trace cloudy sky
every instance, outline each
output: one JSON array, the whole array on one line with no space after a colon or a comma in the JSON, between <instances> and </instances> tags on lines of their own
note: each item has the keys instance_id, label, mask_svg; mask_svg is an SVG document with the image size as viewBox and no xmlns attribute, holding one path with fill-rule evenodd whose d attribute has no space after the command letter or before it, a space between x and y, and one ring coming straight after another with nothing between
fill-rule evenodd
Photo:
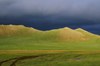
<instances>
[{"instance_id":1,"label":"cloudy sky","mask_svg":"<svg viewBox=\"0 0 100 66\"><path fill-rule=\"evenodd\" d=\"M82 28L88 31L93 33L98 34L100 35L100 0L0 0L0 24L4 24L6 25L10 24L19 25L24 25L28 27L32 27L40 30L45 30L56 29L65 27L69 27L73 29L80 28Z\"/></svg>"}]
</instances>

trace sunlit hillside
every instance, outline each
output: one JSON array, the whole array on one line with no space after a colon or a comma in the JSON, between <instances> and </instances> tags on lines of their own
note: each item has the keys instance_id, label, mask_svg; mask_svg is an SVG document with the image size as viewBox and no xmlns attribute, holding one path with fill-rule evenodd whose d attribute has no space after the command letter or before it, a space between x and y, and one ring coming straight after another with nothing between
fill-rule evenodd
<instances>
[{"instance_id":1,"label":"sunlit hillside","mask_svg":"<svg viewBox=\"0 0 100 66\"><path fill-rule=\"evenodd\" d=\"M36 40L49 40L58 41L62 41L77 40L85 40L93 38L98 37L98 35L93 34L86 31L80 28L75 30L72 29L67 27L58 29L55 29L47 31L42 31L35 29L31 27L30 29L30 27L26 27L22 25L0 25L0 37L16 37L14 36L19 37L17 36L24 37L31 37L35 39Z\"/></svg>"},{"instance_id":2,"label":"sunlit hillside","mask_svg":"<svg viewBox=\"0 0 100 66\"><path fill-rule=\"evenodd\" d=\"M85 38L90 39L91 38L98 37L100 35L93 34L81 28L76 29L74 30L80 32L85 35Z\"/></svg>"},{"instance_id":3,"label":"sunlit hillside","mask_svg":"<svg viewBox=\"0 0 100 66\"><path fill-rule=\"evenodd\" d=\"M39 31L33 28L26 27L22 25L0 25L0 37L6 37L19 36L28 36L32 35L37 31Z\"/></svg>"}]
</instances>

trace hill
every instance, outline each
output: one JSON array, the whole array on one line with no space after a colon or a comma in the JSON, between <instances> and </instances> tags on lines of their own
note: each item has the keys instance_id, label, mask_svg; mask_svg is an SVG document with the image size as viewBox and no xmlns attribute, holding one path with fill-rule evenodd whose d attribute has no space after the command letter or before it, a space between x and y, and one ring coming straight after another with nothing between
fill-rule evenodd
<instances>
[{"instance_id":1,"label":"hill","mask_svg":"<svg viewBox=\"0 0 100 66\"><path fill-rule=\"evenodd\" d=\"M85 35L84 37L88 39L98 37L100 35L93 34L81 28L76 29L74 30L80 32Z\"/></svg>"},{"instance_id":2,"label":"hill","mask_svg":"<svg viewBox=\"0 0 100 66\"><path fill-rule=\"evenodd\" d=\"M26 27L22 25L0 25L0 37L6 37L19 36L28 36L33 34L37 31L39 31L33 28Z\"/></svg>"},{"instance_id":3,"label":"hill","mask_svg":"<svg viewBox=\"0 0 100 66\"><path fill-rule=\"evenodd\" d=\"M47 31L42 31L35 29L31 27L26 27L22 25L0 25L0 35L1 39L3 37L16 37L14 36L19 37L17 36L22 37L32 37L32 40L34 37L34 40L48 40L59 41L63 41L78 40L85 40L93 38L98 37L98 35L93 34L86 31L80 28L79 28L75 30L72 29L67 27L58 29L55 29Z\"/></svg>"}]
</instances>

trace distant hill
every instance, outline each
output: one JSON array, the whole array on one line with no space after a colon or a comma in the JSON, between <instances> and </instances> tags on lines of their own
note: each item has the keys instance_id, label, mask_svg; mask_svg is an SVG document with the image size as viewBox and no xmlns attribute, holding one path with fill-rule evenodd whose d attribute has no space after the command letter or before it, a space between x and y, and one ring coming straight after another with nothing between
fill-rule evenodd
<instances>
[{"instance_id":1,"label":"distant hill","mask_svg":"<svg viewBox=\"0 0 100 66\"><path fill-rule=\"evenodd\" d=\"M80 32L85 35L84 37L88 39L96 37L98 37L98 35L94 34L91 33L83 29L79 28L74 30Z\"/></svg>"},{"instance_id":2,"label":"distant hill","mask_svg":"<svg viewBox=\"0 0 100 66\"><path fill-rule=\"evenodd\" d=\"M39 31L33 28L26 27L22 25L0 25L0 37L5 37L18 36L28 36L34 34L34 32Z\"/></svg>"},{"instance_id":3,"label":"distant hill","mask_svg":"<svg viewBox=\"0 0 100 66\"><path fill-rule=\"evenodd\" d=\"M93 34L80 28L74 30L70 28L66 27L65 28L55 29L47 31L42 31L35 29L31 27L26 27L22 25L0 25L0 35L1 39L3 37L19 37L17 36L24 37L31 37L35 39L36 40L48 40L63 41L78 40L87 40L93 38L98 37L98 35Z\"/></svg>"}]
</instances>

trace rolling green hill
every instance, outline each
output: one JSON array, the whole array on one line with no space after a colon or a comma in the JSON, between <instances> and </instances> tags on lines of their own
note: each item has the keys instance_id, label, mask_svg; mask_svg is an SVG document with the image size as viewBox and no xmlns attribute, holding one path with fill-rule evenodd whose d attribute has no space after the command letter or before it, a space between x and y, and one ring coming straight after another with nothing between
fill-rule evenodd
<instances>
[{"instance_id":1,"label":"rolling green hill","mask_svg":"<svg viewBox=\"0 0 100 66\"><path fill-rule=\"evenodd\" d=\"M90 39L91 38L98 37L98 35L94 34L91 33L83 29L79 28L77 29L75 30L79 32L80 32L86 36L84 37Z\"/></svg>"},{"instance_id":2,"label":"rolling green hill","mask_svg":"<svg viewBox=\"0 0 100 66\"><path fill-rule=\"evenodd\" d=\"M70 28L66 27L58 29L55 29L47 31L41 31L30 27L26 27L22 25L0 25L0 50L13 50L11 49L16 50L41 50L39 49L43 50L46 49L44 50L49 49L61 49L59 50L63 49L66 50L64 49L70 50L76 49L78 50L89 49L93 50L91 49L99 49L100 43L100 39L99 35L96 35L88 32L80 28L74 30Z\"/></svg>"},{"instance_id":3,"label":"rolling green hill","mask_svg":"<svg viewBox=\"0 0 100 66\"><path fill-rule=\"evenodd\" d=\"M33 35L37 30L38 32L38 30L31 28L26 27L22 25L0 25L0 37L6 37L19 36L26 36Z\"/></svg>"},{"instance_id":4,"label":"rolling green hill","mask_svg":"<svg viewBox=\"0 0 100 66\"><path fill-rule=\"evenodd\" d=\"M17 36L22 37L31 37L35 39L36 40L51 40L55 41L53 40L58 41L63 41L78 40L85 40L93 38L98 37L98 35L93 34L86 31L80 28L79 28L75 30L72 29L67 27L58 29L55 29L47 31L41 31L33 28L22 26L24 25L0 25L0 37L16 37L14 36L19 37Z\"/></svg>"}]
</instances>

